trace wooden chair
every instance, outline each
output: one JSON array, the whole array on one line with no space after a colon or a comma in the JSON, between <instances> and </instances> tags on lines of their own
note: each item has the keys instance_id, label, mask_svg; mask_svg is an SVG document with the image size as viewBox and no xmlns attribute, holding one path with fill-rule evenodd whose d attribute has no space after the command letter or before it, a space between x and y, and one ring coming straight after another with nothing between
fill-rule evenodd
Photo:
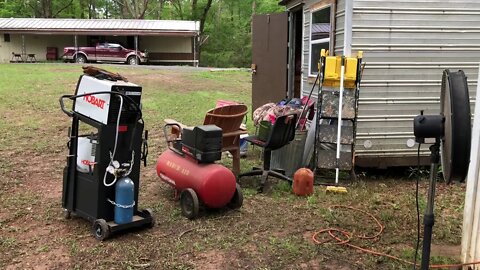
<instances>
[{"instance_id":1,"label":"wooden chair","mask_svg":"<svg viewBox=\"0 0 480 270\"><path fill-rule=\"evenodd\" d=\"M247 134L247 130L240 127L248 110L247 106L243 104L236 104L234 105L229 105L212 109L207 112L203 123L204 125L213 124L221 128L223 132L222 148L222 152L229 151L232 155L232 170L237 176L240 172L240 135ZM180 137L180 130L173 125L171 132L171 135L175 138ZM164 119L165 123L170 124L177 124L182 128L186 126L173 119Z\"/></svg>"}]
</instances>

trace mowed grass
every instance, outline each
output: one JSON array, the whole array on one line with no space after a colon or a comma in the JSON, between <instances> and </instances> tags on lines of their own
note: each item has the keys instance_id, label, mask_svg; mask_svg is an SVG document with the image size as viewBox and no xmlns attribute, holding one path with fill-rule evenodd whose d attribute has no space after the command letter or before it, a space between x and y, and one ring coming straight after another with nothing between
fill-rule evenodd
<instances>
[{"instance_id":1,"label":"mowed grass","mask_svg":"<svg viewBox=\"0 0 480 270\"><path fill-rule=\"evenodd\" d=\"M146 127L150 132L150 154L147 167L142 167L139 208L152 208L156 214L157 227L124 234L104 242L97 242L91 235L89 222L79 219L65 220L62 215L61 201L62 171L65 165L67 134L70 119L59 110L58 98L63 94L73 94L81 69L79 65L47 64L9 64L0 66L0 210L0 268L25 269L40 267L48 269L412 269L409 265L389 259L367 254L330 242L320 245L314 244L311 238L314 232L324 228L341 228L353 232L352 244L400 257L412 261L416 234L414 179L408 179L409 170L360 172L359 182L349 183L348 193L343 195L325 193L324 187L316 187L314 195L307 198L294 196L288 184L270 180L271 190L265 194L258 194L252 178L242 181L245 200L242 209L234 211L219 210L205 212L199 219L191 221L184 218L170 188L158 179L155 172L156 157L165 149L162 127L164 118L172 118L189 125L201 124L206 111L214 106L218 99L232 100L251 104L251 74L245 71L214 71L188 68L156 69L137 67L101 65L102 68L121 73L131 81L143 86L143 111ZM465 186L440 184L437 191L436 215L433 241L439 248L431 263L454 263L459 254L443 254L442 249L456 248L460 244ZM331 208L332 205L348 205L367 211L376 216L385 227L382 237L369 241L358 240L354 235L373 234L376 229L374 221L360 213ZM250 148L248 157L241 162L243 171L261 163L259 150ZM427 184L424 178L421 182L420 208L424 210ZM232 163L226 155L221 161L228 167ZM250 132L254 132L251 121L247 121Z\"/></svg>"}]
</instances>

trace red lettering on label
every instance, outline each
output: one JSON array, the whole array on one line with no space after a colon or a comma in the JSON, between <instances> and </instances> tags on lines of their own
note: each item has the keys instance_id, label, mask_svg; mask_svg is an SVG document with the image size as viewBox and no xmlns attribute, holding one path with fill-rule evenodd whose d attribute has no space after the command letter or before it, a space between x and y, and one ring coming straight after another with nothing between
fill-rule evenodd
<instances>
[{"instance_id":1,"label":"red lettering on label","mask_svg":"<svg viewBox=\"0 0 480 270\"><path fill-rule=\"evenodd\" d=\"M104 109L104 105L106 101L100 98L98 98L92 95L85 95L84 97L83 95L83 100L87 101L87 102L100 108L100 109Z\"/></svg>"},{"instance_id":2,"label":"red lettering on label","mask_svg":"<svg viewBox=\"0 0 480 270\"><path fill-rule=\"evenodd\" d=\"M93 162L88 160L83 160L80 162L84 165L95 165L96 163L97 162Z\"/></svg>"}]
</instances>

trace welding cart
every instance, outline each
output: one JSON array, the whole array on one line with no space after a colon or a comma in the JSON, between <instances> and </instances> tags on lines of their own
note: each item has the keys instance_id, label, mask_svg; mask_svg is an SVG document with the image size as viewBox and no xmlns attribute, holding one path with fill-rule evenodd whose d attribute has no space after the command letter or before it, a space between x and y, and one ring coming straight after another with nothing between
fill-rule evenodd
<instances>
[{"instance_id":1,"label":"welding cart","mask_svg":"<svg viewBox=\"0 0 480 270\"><path fill-rule=\"evenodd\" d=\"M140 170L141 160L146 166L148 130L142 137L144 126L141 113L141 87L132 83L103 77L100 79L92 76L81 75L74 95L65 95L60 98L61 110L70 117L72 122L68 135L68 148L67 165L64 169L63 181L62 205L65 210L65 217L70 218L71 214L81 217L93 223L92 230L96 239L103 240L107 238L112 234L132 228L145 227L153 227L155 221L151 210L138 210L138 201ZM128 177L134 182L133 203L129 205L120 205L117 198L116 187L113 182L117 180L117 175L111 171L128 171ZM117 207L133 207L133 217L130 222L119 224L115 223L114 213ZM64 100L71 100L73 104L72 110L66 110Z\"/></svg>"}]
</instances>

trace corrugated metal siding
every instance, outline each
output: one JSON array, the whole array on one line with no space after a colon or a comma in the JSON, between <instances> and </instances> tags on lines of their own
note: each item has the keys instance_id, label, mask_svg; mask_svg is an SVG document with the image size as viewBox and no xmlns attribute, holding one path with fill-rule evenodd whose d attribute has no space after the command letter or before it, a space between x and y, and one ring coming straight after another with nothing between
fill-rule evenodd
<instances>
[{"instance_id":1,"label":"corrugated metal siding","mask_svg":"<svg viewBox=\"0 0 480 270\"><path fill-rule=\"evenodd\" d=\"M58 29L76 31L83 30L141 30L164 31L192 31L194 32L199 30L199 22L191 21L167 20L139 20L117 19L55 19L33 18L0 18L0 31L13 30L23 30L27 29L32 30L60 30Z\"/></svg>"},{"instance_id":2,"label":"corrugated metal siding","mask_svg":"<svg viewBox=\"0 0 480 270\"><path fill-rule=\"evenodd\" d=\"M367 0L354 0L353 30L352 51L364 50L366 65L361 92L357 138L357 156L414 156L417 150L406 146L407 139L413 139L412 120L423 108L426 113L438 113L442 70L446 68L463 69L468 76L472 99L474 98L475 80L480 59L480 1L466 0L446 0L442 1L424 0L405 0L389 1ZM372 148L366 149L363 145L366 140L372 141Z\"/></svg>"},{"instance_id":3,"label":"corrugated metal siding","mask_svg":"<svg viewBox=\"0 0 480 270\"><path fill-rule=\"evenodd\" d=\"M393 1L371 0L354 0L352 52L363 50L366 64L361 91L357 137L357 156L388 157L415 156L416 148L406 147L407 140L413 138L412 119L423 109L427 113L438 113L441 77L443 68L449 68L453 70L463 69L469 78L471 96L473 100L480 57L480 1L470 0L397 0ZM304 67L304 94L308 93L312 85L307 82L308 74L310 13L307 7L305 11ZM337 1L335 48L336 53L341 53L343 45L344 0ZM363 145L366 140L372 141L372 148L366 149Z\"/></svg>"}]
</instances>

